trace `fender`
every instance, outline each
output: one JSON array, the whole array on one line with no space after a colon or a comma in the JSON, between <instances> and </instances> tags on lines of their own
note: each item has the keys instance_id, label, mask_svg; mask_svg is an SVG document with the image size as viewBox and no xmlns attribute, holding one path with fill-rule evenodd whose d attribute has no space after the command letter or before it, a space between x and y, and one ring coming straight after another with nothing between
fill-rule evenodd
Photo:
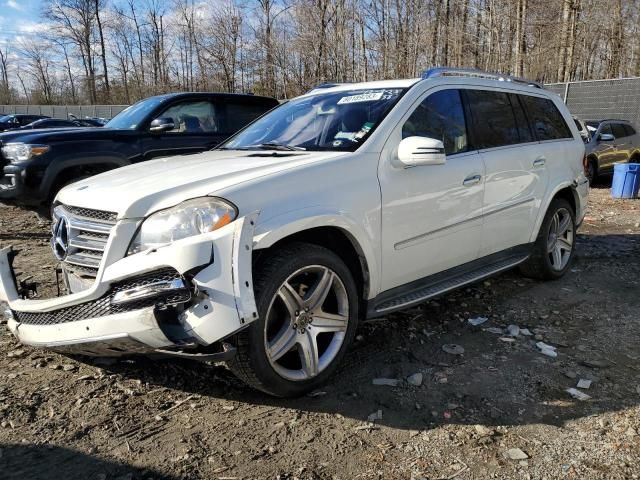
<instances>
[{"instance_id":1,"label":"fender","mask_svg":"<svg viewBox=\"0 0 640 480\"><path fill-rule=\"evenodd\" d=\"M257 224L252 248L256 250L269 248L279 241L294 234L318 227L332 227L339 228L348 236L357 252L364 258L368 270L369 278L368 298L372 298L379 293L380 277L379 247L375 238L379 237L379 233L371 230L371 225L368 229L362 226L368 223L364 221L358 221L349 216L343 211L331 207L315 206L290 211L270 218Z\"/></svg>"},{"instance_id":2,"label":"fender","mask_svg":"<svg viewBox=\"0 0 640 480\"><path fill-rule=\"evenodd\" d=\"M552 200L560 190L570 187L572 191L577 208L582 209L580 198L576 190L576 181L571 182L565 181L556 185L545 198L541 205L541 207L538 211L538 215L532 235L530 238L530 242L535 242L536 240L544 218ZM580 211L576 211L576 221L581 213Z\"/></svg>"},{"instance_id":3,"label":"fender","mask_svg":"<svg viewBox=\"0 0 640 480\"><path fill-rule=\"evenodd\" d=\"M46 171L44 177L40 185L40 194L44 199L48 195L61 172L68 168L80 166L87 166L103 164L111 165L116 168L132 164L129 160L123 157L111 155L93 155L84 153L80 156L70 156L63 159L53 159Z\"/></svg>"}]
</instances>

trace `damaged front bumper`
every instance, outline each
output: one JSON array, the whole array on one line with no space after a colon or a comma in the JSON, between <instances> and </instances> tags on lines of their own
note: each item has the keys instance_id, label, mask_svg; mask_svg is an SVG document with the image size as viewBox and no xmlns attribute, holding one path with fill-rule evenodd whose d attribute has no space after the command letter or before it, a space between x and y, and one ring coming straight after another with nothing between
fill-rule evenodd
<instances>
[{"instance_id":1,"label":"damaged front bumper","mask_svg":"<svg viewBox=\"0 0 640 480\"><path fill-rule=\"evenodd\" d=\"M8 327L21 343L38 347L95 356L113 356L137 353L169 355L216 361L228 360L235 350L223 341L257 319L257 311L254 298L251 265L255 213L244 217L214 232L184 239L165 246L118 259L110 258L109 251L122 252L123 247L111 243L126 240L119 236L118 224L107 245L106 256L93 285L86 290L51 299L24 299L19 291L12 268L13 253L11 247L0 249L0 299L8 304ZM133 230L130 225L122 225L120 232Z\"/></svg>"}]
</instances>

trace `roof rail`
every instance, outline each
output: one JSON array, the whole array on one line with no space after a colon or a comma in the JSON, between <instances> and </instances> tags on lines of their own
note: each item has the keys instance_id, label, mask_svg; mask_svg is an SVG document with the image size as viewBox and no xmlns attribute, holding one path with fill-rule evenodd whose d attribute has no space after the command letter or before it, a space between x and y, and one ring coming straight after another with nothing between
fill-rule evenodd
<instances>
[{"instance_id":1,"label":"roof rail","mask_svg":"<svg viewBox=\"0 0 640 480\"><path fill-rule=\"evenodd\" d=\"M437 67L425 71L422 75L423 79L446 76L454 76L482 78L524 84L533 87L543 89L543 85L540 83L517 77L496 73L489 72L473 69L457 68L441 67Z\"/></svg>"},{"instance_id":2,"label":"roof rail","mask_svg":"<svg viewBox=\"0 0 640 480\"><path fill-rule=\"evenodd\" d=\"M319 89L330 88L342 85L345 83L330 82L326 82L321 84L320 84L312 88L312 90Z\"/></svg>"}]
</instances>

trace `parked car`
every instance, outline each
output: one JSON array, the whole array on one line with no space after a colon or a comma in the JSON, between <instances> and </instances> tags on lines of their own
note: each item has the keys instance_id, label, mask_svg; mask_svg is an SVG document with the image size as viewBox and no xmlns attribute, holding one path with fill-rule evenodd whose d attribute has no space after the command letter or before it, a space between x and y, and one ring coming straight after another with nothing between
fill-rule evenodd
<instances>
[{"instance_id":1,"label":"parked car","mask_svg":"<svg viewBox=\"0 0 640 480\"><path fill-rule=\"evenodd\" d=\"M80 119L68 120L52 118L43 119L37 120L29 124L15 129L20 131L27 130L57 128L72 128L95 127L102 127L104 125L95 121Z\"/></svg>"},{"instance_id":2,"label":"parked car","mask_svg":"<svg viewBox=\"0 0 640 480\"><path fill-rule=\"evenodd\" d=\"M70 113L68 116L69 120L76 120L88 123L88 126L94 126L99 127L104 126L111 120L106 118L100 117L85 117L81 119L75 115Z\"/></svg>"},{"instance_id":3,"label":"parked car","mask_svg":"<svg viewBox=\"0 0 640 480\"><path fill-rule=\"evenodd\" d=\"M18 114L11 114L9 115L0 116L0 132L16 129L29 124L37 120L41 119L50 118L42 115Z\"/></svg>"},{"instance_id":4,"label":"parked car","mask_svg":"<svg viewBox=\"0 0 640 480\"><path fill-rule=\"evenodd\" d=\"M151 97L130 106L115 117L104 128L15 131L0 134L0 173L0 200L20 205L40 208L46 213L52 200L59 189L75 181L115 168L159 157L199 152L210 149L248 123L278 104L277 100L261 96L212 93L179 93Z\"/></svg>"},{"instance_id":5,"label":"parked car","mask_svg":"<svg viewBox=\"0 0 640 480\"><path fill-rule=\"evenodd\" d=\"M565 105L553 94L532 83L475 71L435 69L416 79L324 86L279 106L212 151L186 157L167 158L114 170L64 188L56 198L52 246L70 294L48 300L23 300L31 286L26 282L16 286L10 265L14 254L8 247L0 251L0 295L11 307L10 330L25 344L91 355L155 354L225 362L247 384L275 396L297 396L319 387L335 370L353 338L360 318L381 317L518 265L525 275L541 279L558 279L571 267L577 227L584 217L589 185L584 173L584 144Z\"/></svg>"},{"instance_id":6,"label":"parked car","mask_svg":"<svg viewBox=\"0 0 640 480\"><path fill-rule=\"evenodd\" d=\"M631 123L624 120L608 119L610 120L588 120L586 124L591 133L591 140L586 144L587 166L587 176L592 184L600 175L612 173L616 163L640 163L640 136L635 128Z\"/></svg>"},{"instance_id":7,"label":"parked car","mask_svg":"<svg viewBox=\"0 0 640 480\"><path fill-rule=\"evenodd\" d=\"M576 126L579 132L581 137L585 143L589 143L591 139L591 133L586 123L582 120L576 116L573 116L573 119Z\"/></svg>"}]
</instances>

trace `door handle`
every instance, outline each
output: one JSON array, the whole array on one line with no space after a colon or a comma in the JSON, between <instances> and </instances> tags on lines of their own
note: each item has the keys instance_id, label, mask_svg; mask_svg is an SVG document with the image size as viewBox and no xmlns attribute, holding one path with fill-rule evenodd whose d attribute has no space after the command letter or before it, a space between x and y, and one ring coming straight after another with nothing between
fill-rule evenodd
<instances>
[{"instance_id":1,"label":"door handle","mask_svg":"<svg viewBox=\"0 0 640 480\"><path fill-rule=\"evenodd\" d=\"M533 165L535 167L539 167L544 166L546 162L546 158L544 157L538 157L538 158L534 160Z\"/></svg>"},{"instance_id":2,"label":"door handle","mask_svg":"<svg viewBox=\"0 0 640 480\"><path fill-rule=\"evenodd\" d=\"M481 181L481 175L473 175L464 179L463 184L463 186L471 186L477 184Z\"/></svg>"}]
</instances>

